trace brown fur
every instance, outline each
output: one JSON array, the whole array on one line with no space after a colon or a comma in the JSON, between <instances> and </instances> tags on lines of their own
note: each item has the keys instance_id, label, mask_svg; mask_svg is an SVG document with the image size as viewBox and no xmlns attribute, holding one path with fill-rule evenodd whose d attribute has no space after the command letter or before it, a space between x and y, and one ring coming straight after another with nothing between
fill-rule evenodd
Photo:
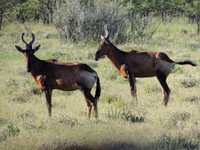
<instances>
[{"instance_id":1,"label":"brown fur","mask_svg":"<svg viewBox=\"0 0 200 150\"><path fill-rule=\"evenodd\" d=\"M109 58L112 63L122 75L122 76L126 78L128 77L131 89L131 94L136 97L136 93L135 78L140 77L138 78L149 77L154 77L156 76L160 83L163 88L164 93L163 104L167 105L170 93L170 90L166 82L166 80L172 69L175 64L179 64L183 65L188 64L193 66L197 65L191 61L176 62L170 59L166 54L162 52L148 51L141 51L133 50L126 52L120 50L111 43L108 38L108 33L106 30L106 36L102 37L102 41L95 55L95 60L98 61L98 59L103 57L105 55Z\"/></svg>"},{"instance_id":2,"label":"brown fur","mask_svg":"<svg viewBox=\"0 0 200 150\"><path fill-rule=\"evenodd\" d=\"M69 91L80 90L83 94L87 103L88 108L87 113L87 117L90 118L91 110L93 106L94 110L94 115L96 118L98 114L97 107L97 99L99 98L101 89L98 76L96 72L86 64L81 63L65 62L61 62L55 59L41 60L37 58L34 54L39 48L40 46L35 47L37 48L32 49L32 45L34 41L34 34L32 34L32 39L31 43L27 44L23 38L23 33L22 35L22 40L26 45L26 49L24 50L18 46L16 46L16 49L20 52L24 54L25 62L27 66L27 71L30 72L37 84L40 89L45 92L47 106L49 114L50 117L51 115L51 111L52 105L51 100L52 94L52 90L56 89L65 91ZM95 97L92 96L90 92L95 83L96 82L97 82L96 91Z\"/></svg>"}]
</instances>

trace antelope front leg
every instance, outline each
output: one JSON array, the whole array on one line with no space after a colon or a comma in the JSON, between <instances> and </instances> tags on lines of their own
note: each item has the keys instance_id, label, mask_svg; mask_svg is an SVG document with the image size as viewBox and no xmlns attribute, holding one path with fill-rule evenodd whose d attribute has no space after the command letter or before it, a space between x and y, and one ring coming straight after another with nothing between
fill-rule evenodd
<instances>
[{"instance_id":1,"label":"antelope front leg","mask_svg":"<svg viewBox=\"0 0 200 150\"><path fill-rule=\"evenodd\" d=\"M49 117L51 117L51 113L52 103L51 104L52 90L50 89L45 89L46 102L49 115Z\"/></svg>"},{"instance_id":2,"label":"antelope front leg","mask_svg":"<svg viewBox=\"0 0 200 150\"><path fill-rule=\"evenodd\" d=\"M126 75L127 79L128 78L131 90L131 94L135 99L136 97L136 102L137 100L137 94L136 83L135 85L136 81L135 78L130 72L128 68L129 67L125 65L124 68Z\"/></svg>"},{"instance_id":3,"label":"antelope front leg","mask_svg":"<svg viewBox=\"0 0 200 150\"><path fill-rule=\"evenodd\" d=\"M136 83L135 85L136 81L135 83L135 78L131 76L128 77L131 90L131 94L136 100L137 102L137 94Z\"/></svg>"}]
</instances>

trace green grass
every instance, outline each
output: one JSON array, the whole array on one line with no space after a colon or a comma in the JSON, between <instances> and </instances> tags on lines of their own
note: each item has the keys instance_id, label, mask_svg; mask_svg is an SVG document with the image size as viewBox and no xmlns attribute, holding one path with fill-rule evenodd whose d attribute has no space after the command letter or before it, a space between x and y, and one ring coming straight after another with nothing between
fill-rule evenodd
<instances>
[{"instance_id":1,"label":"green grass","mask_svg":"<svg viewBox=\"0 0 200 150\"><path fill-rule=\"evenodd\" d=\"M173 72L168 78L168 83L171 89L170 100L167 107L161 106L162 94L161 87L156 78L151 78L137 79L138 105L131 96L128 81L120 75L107 58L102 59L97 62L93 61L92 58L98 47L99 43L74 43L62 44L59 39L59 35L53 26L44 26L41 24L26 24L27 31L24 25L18 24L11 24L0 31L0 79L1 83L0 90L0 149L6 150L27 149L37 149L41 150L48 149L200 149L200 88L200 69L198 65L196 68L189 66L176 66ZM44 94L39 91L36 84L30 75L25 70L23 56L15 50L15 45L24 46L20 38L21 32L34 32L36 36L36 40L34 45L41 44L41 49L35 54L41 59L56 58L62 61L69 61L84 62L88 64L97 71L100 78L102 93L98 103L99 109L99 117L98 121L92 117L89 121L85 115L86 103L80 91L66 92L55 90L53 93L53 103L52 118L48 117ZM158 31L151 40L146 43L128 43L116 46L124 50L131 48L142 50L153 50L166 52L173 60L177 61L187 59L191 59L199 64L200 62L200 37L195 34L195 25L188 24L183 20L174 20L170 23L161 24ZM187 29L187 35L181 31ZM29 36L25 38L29 41Z\"/></svg>"}]
</instances>

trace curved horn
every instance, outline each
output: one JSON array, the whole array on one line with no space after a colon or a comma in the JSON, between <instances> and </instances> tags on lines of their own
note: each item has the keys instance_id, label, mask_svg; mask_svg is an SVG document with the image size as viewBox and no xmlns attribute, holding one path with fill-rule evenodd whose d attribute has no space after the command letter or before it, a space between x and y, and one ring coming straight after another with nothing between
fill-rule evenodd
<instances>
[{"instance_id":1,"label":"curved horn","mask_svg":"<svg viewBox=\"0 0 200 150\"><path fill-rule=\"evenodd\" d=\"M22 33L21 38L24 44L28 45L26 41L24 39L24 34L26 33Z\"/></svg>"},{"instance_id":2,"label":"curved horn","mask_svg":"<svg viewBox=\"0 0 200 150\"><path fill-rule=\"evenodd\" d=\"M35 35L32 33L31 32L32 37L32 41L28 44L31 45L34 43L35 39Z\"/></svg>"},{"instance_id":3,"label":"curved horn","mask_svg":"<svg viewBox=\"0 0 200 150\"><path fill-rule=\"evenodd\" d=\"M109 38L108 25L107 23L104 27L105 33L105 38Z\"/></svg>"}]
</instances>

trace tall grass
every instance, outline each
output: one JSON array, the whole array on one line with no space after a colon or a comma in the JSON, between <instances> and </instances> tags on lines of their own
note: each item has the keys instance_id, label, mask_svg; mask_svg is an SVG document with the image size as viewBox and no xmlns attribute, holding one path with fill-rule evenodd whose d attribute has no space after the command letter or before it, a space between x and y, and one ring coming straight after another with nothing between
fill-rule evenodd
<instances>
[{"instance_id":1,"label":"tall grass","mask_svg":"<svg viewBox=\"0 0 200 150\"><path fill-rule=\"evenodd\" d=\"M53 26L44 26L40 24L27 24L26 28L20 24L12 24L0 31L0 79L1 83L0 90L0 149L37 149L41 150L48 149L200 149L200 133L200 95L199 91L200 81L200 71L199 66L195 68L188 66L176 66L173 72L168 78L168 83L172 91L169 103L167 107L161 106L162 94L161 86L155 78L151 78L137 79L138 105L131 96L128 81L121 76L112 65L107 58L101 59L98 63L92 60L94 54L98 47L99 43L89 43L85 45L84 43L69 43L64 45L60 42L58 34L56 30ZM52 99L53 103L52 118L48 117L44 94L38 89L33 79L25 70L23 56L15 50L14 45L18 45L23 46L20 38L21 32L34 32L36 36L36 40L34 45L41 44L41 48L35 55L41 59L56 58L62 61L68 61L85 62L95 69L98 73L100 78L102 89L102 94L99 100L99 120L93 119L87 121L85 112L86 108L86 103L82 95L79 91L69 92L54 90ZM191 59L200 64L199 52L200 48L200 37L194 34L193 25L188 24L182 20L176 20L169 23L161 24L153 39L144 43L129 43L116 46L124 50L131 48L142 50L153 50L166 52L172 59L177 61L187 59ZM188 30L187 34L182 32L183 29ZM30 38L26 37L27 41Z\"/></svg>"}]
</instances>

